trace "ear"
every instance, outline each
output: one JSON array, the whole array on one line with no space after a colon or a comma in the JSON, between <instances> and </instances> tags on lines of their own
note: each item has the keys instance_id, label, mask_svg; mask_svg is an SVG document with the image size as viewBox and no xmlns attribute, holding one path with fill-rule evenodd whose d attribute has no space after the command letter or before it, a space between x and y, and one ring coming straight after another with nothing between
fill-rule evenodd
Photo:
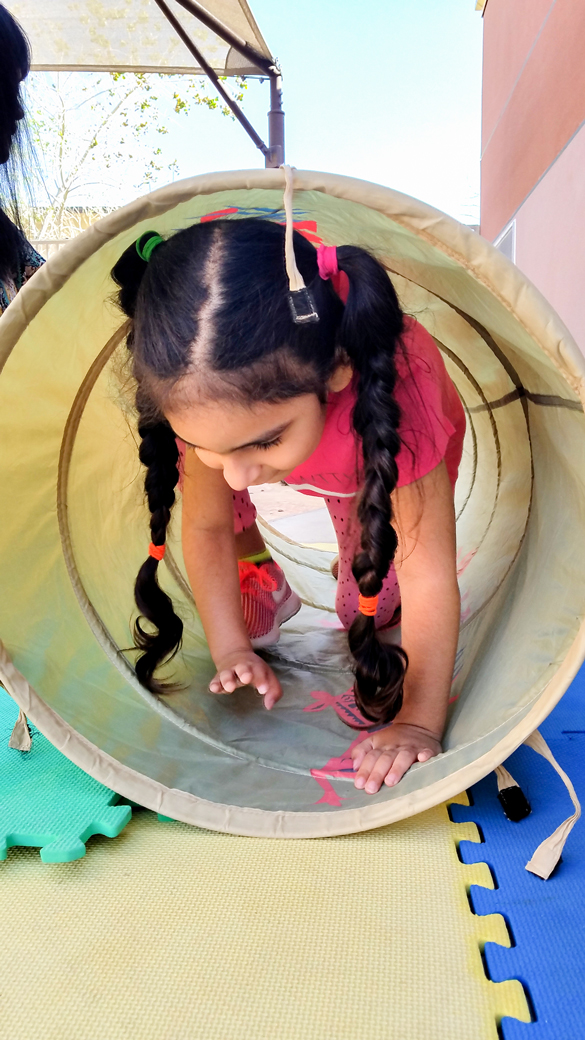
<instances>
[{"instance_id":1,"label":"ear","mask_svg":"<svg viewBox=\"0 0 585 1040\"><path fill-rule=\"evenodd\" d=\"M342 362L336 367L328 381L327 388L329 392L339 392L345 389L350 383L354 373L353 367L347 362Z\"/></svg>"}]
</instances>

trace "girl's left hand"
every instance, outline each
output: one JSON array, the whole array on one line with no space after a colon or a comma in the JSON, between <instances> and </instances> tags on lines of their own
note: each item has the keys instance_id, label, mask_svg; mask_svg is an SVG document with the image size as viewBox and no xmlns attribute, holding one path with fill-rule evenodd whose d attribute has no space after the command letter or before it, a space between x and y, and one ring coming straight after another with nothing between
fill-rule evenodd
<instances>
[{"instance_id":1,"label":"girl's left hand","mask_svg":"<svg viewBox=\"0 0 585 1040\"><path fill-rule=\"evenodd\" d=\"M356 788L362 789L371 794L378 792L383 782L389 787L396 785L415 761L424 762L441 753L441 744L435 735L422 727L410 724L396 722L367 737L352 750L353 767L356 772L354 783Z\"/></svg>"}]
</instances>

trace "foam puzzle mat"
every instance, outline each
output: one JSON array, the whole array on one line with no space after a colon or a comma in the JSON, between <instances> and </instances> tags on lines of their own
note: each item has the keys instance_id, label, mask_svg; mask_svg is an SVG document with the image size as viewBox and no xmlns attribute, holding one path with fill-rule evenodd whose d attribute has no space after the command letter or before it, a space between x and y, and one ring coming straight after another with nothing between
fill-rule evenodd
<instances>
[{"instance_id":1,"label":"foam puzzle mat","mask_svg":"<svg viewBox=\"0 0 585 1040\"><path fill-rule=\"evenodd\" d=\"M8 747L8 740L18 716L18 709L7 693L0 686L0 860L5 859L9 848L16 845L40 847L40 857L45 863L66 862L85 856L85 843L89 837L98 833L111 838L116 837L129 821L132 811L129 805L119 805L119 796L90 777L56 750L44 736L33 729L33 739L30 752L23 752Z\"/></svg>"},{"instance_id":2,"label":"foam puzzle mat","mask_svg":"<svg viewBox=\"0 0 585 1040\"><path fill-rule=\"evenodd\" d=\"M531 1014L520 981L488 982L480 953L485 943L510 945L502 916L477 917L469 911L468 886L491 886L490 869L484 864L463 865L457 856L457 842L477 840L475 824L452 824L443 805L414 818L362 834L309 841L241 838L174 823L158 823L154 814L140 809L116 842L93 838L89 856L74 863L43 866L31 849L13 849L1 869L0 906L0 971L4 992L3 1029L14 1040L194 1040L195 1036L212 1040L354 1040L356 1033L377 1040L498 1040L498 1023L505 1015L528 1021ZM29 919L28 927L14 929L17 920Z\"/></svg>"},{"instance_id":3,"label":"foam puzzle mat","mask_svg":"<svg viewBox=\"0 0 585 1040\"><path fill-rule=\"evenodd\" d=\"M506 764L525 792L534 809L531 815L517 825L505 819L496 800L496 786L493 773L472 788L473 806L454 805L451 810L454 820L476 820L486 843L480 845L461 842L461 854L464 862L487 861L498 887L489 891L484 887L470 889L471 904L477 914L503 913L509 924L515 947L505 951L488 943L485 948L485 960L490 979L497 981L512 977L522 979L530 996L535 1021L529 1026L505 1018L502 1023L503 1040L583 1040L585 1015L583 929L585 910L585 834L582 822L577 824L563 852L563 858L548 882L523 869L536 844L558 824L570 802L563 784L542 758L522 746ZM581 799L585 796L585 672L583 668L561 702L540 729L560 765L568 772Z\"/></svg>"}]
</instances>

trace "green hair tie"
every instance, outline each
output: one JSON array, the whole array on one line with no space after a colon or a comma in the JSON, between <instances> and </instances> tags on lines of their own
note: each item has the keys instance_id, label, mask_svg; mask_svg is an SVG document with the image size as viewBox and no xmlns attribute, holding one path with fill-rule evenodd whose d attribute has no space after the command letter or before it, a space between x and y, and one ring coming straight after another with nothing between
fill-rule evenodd
<instances>
[{"instance_id":1,"label":"green hair tie","mask_svg":"<svg viewBox=\"0 0 585 1040\"><path fill-rule=\"evenodd\" d=\"M151 258L153 250L161 243L165 240L158 234L152 231L149 231L142 234L136 242L136 250L140 258L145 262L149 262ZM141 244L147 235L150 236L144 244Z\"/></svg>"}]
</instances>

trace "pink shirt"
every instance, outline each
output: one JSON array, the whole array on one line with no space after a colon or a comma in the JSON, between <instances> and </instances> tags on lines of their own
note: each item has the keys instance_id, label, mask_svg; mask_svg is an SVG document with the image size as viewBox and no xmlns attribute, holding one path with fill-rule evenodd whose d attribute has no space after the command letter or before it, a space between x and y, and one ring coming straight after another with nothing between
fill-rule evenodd
<instances>
[{"instance_id":1,"label":"pink shirt","mask_svg":"<svg viewBox=\"0 0 585 1040\"><path fill-rule=\"evenodd\" d=\"M398 487L412 483L432 471L444 458L451 483L454 487L461 458L465 428L465 413L457 392L447 372L441 355L432 337L415 319L405 316L402 340L404 349L396 354L397 381L394 394L401 411L399 430L402 446L397 457L398 473ZM351 416L356 399L355 380L344 391L330 394L324 431L318 447L308 459L289 474L285 483L306 494L342 498L353 498L360 489L363 466L360 443L352 427Z\"/></svg>"}]
</instances>

